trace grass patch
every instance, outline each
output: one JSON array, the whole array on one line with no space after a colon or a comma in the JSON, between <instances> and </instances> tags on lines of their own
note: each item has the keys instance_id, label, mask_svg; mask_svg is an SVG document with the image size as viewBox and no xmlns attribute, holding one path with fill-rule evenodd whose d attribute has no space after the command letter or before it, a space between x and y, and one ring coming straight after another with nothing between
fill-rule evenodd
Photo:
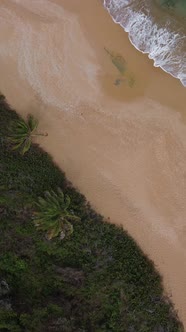
<instances>
[{"instance_id":1,"label":"grass patch","mask_svg":"<svg viewBox=\"0 0 186 332\"><path fill-rule=\"evenodd\" d=\"M0 331L23 332L50 332L54 331L71 332L126 332L175 332L182 331L182 326L177 317L170 302L164 298L161 279L150 260L145 256L129 235L120 228L104 222L103 218L91 209L84 197L72 187L66 179L64 174L53 162L50 156L35 145L31 145L30 149L23 157L17 151L12 151L6 139L7 132L11 121L18 118L17 114L9 108L2 96L0 102L0 197L0 281L5 280L10 289L7 294L2 295L0 286ZM47 241L43 232L38 232L33 223L32 218L34 207L34 202L46 191L56 190L57 186L62 188L63 192L71 197L71 205L75 214L79 217L78 221L73 222L74 233L62 241L56 237L53 241Z\"/></svg>"}]
</instances>

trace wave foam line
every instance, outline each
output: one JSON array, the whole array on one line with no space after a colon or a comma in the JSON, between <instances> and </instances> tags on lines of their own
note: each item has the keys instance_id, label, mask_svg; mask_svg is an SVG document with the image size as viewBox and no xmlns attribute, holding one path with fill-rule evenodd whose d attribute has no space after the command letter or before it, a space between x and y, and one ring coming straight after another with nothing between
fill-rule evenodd
<instances>
[{"instance_id":1,"label":"wave foam line","mask_svg":"<svg viewBox=\"0 0 186 332\"><path fill-rule=\"evenodd\" d=\"M181 29L173 31L173 20L164 20L164 25L156 22L150 11L150 7L142 0L140 5L134 0L104 0L104 6L111 16L114 22L118 24L128 33L129 39L133 46L139 51L145 54L148 54L148 57L154 61L154 67L161 67L166 72L179 79L186 88L186 37Z\"/></svg>"}]
</instances>

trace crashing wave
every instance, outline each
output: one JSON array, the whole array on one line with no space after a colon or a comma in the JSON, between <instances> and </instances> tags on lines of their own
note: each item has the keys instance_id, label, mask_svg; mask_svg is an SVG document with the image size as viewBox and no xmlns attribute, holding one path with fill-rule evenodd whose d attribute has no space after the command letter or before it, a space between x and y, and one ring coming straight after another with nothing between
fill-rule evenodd
<instances>
[{"instance_id":1,"label":"crashing wave","mask_svg":"<svg viewBox=\"0 0 186 332\"><path fill-rule=\"evenodd\" d=\"M133 45L139 50L144 53L148 53L149 58L154 60L154 66L159 67L173 76L179 79L186 88L186 27L183 20L176 18L178 17L172 15L172 10L169 14L164 10L160 11L160 7L159 9L152 0L143 0L139 2L138 0L104 0L104 5L107 9L115 22L121 25L124 29L129 34L129 38Z\"/></svg>"}]
</instances>

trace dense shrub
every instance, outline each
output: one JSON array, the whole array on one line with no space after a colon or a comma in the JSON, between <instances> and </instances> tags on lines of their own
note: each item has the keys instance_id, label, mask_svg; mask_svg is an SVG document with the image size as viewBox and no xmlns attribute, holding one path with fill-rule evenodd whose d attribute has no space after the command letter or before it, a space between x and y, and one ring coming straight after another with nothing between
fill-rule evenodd
<instances>
[{"instance_id":1,"label":"dense shrub","mask_svg":"<svg viewBox=\"0 0 186 332\"><path fill-rule=\"evenodd\" d=\"M144 255L128 234L118 227L104 222L103 218L95 213L86 202L85 198L68 183L63 172L53 163L51 158L37 146L32 145L26 155L22 156L16 151L12 152L6 139L8 127L12 119L19 117L9 107L1 96L0 103L0 197L4 197L0 202L0 279L6 280L11 291L6 298L0 297L0 331L23 332L45 332L49 331L88 332L110 331L115 332L175 332L183 331L170 302L164 298L161 279L150 260ZM32 220L34 201L46 191L54 190L60 186L64 193L71 197L71 205L74 212L81 220L73 222L74 232L70 237L61 241L57 238L52 241L47 241L43 233L36 230ZM11 308L7 309L7 300L11 304Z\"/></svg>"}]
</instances>

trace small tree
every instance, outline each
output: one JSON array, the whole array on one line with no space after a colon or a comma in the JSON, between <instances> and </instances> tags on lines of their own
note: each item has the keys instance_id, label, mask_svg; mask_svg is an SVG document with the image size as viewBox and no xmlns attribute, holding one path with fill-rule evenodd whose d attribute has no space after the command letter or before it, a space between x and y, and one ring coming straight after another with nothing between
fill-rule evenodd
<instances>
[{"instance_id":1,"label":"small tree","mask_svg":"<svg viewBox=\"0 0 186 332\"><path fill-rule=\"evenodd\" d=\"M36 131L36 130L38 126L38 121L32 115L28 115L27 120L27 121L22 120L24 119L18 120L16 120L11 123L10 129L10 133L8 139L9 142L13 145L12 149L15 150L20 150L21 154L24 155L29 149L31 145L33 135L34 136L46 136L49 134L45 133L40 133Z\"/></svg>"},{"instance_id":2,"label":"small tree","mask_svg":"<svg viewBox=\"0 0 186 332\"><path fill-rule=\"evenodd\" d=\"M73 231L73 227L70 221L75 220L80 220L80 218L74 215L72 211L69 211L71 201L69 196L63 194L62 190L59 187L56 194L54 191L48 191L44 193L44 198L40 197L38 198L38 202L36 202L37 210L34 214L34 223L37 228L46 232L46 236L49 240L56 237L60 234L60 238L63 239L66 235L70 235Z\"/></svg>"}]
</instances>

